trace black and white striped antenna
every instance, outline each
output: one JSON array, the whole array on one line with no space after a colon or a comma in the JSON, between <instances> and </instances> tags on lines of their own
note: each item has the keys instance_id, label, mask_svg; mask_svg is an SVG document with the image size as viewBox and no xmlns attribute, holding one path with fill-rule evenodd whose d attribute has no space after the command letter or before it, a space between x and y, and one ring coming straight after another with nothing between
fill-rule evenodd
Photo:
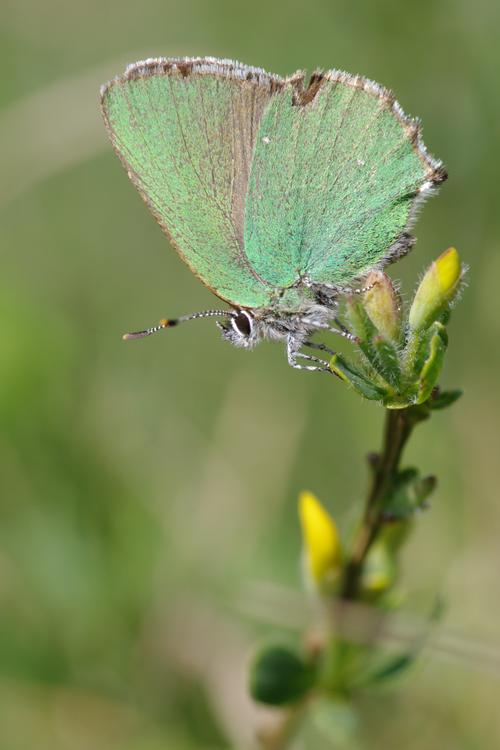
<instances>
[{"instance_id":1,"label":"black and white striped antenna","mask_svg":"<svg viewBox=\"0 0 500 750\"><path fill-rule=\"evenodd\" d=\"M151 335L165 329L174 327L184 322L200 318L217 317L235 317L236 313L230 310L209 310L186 315L185 315L175 319L167 319L167 318L160 320L158 324L142 331L127 333L122 336L123 340L128 341L143 338Z\"/></svg>"}]
</instances>

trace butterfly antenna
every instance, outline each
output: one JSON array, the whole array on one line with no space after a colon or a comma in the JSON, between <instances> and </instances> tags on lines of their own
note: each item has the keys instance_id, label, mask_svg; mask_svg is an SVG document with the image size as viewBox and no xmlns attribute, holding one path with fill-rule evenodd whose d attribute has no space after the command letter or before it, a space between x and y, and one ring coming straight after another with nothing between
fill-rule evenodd
<instances>
[{"instance_id":1,"label":"butterfly antenna","mask_svg":"<svg viewBox=\"0 0 500 750\"><path fill-rule=\"evenodd\" d=\"M202 318L213 317L231 317L236 314L230 310L209 310L182 316L176 319L161 319L158 324L142 331L127 333L122 336L122 340L126 341L138 339L146 337L165 329L174 327L186 321Z\"/></svg>"}]
</instances>

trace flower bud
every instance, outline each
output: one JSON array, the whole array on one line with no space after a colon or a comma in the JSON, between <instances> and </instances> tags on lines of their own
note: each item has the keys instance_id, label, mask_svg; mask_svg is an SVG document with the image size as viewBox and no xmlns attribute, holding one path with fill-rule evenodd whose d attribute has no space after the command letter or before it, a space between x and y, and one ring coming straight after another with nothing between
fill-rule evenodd
<instances>
[{"instance_id":1,"label":"flower bud","mask_svg":"<svg viewBox=\"0 0 500 750\"><path fill-rule=\"evenodd\" d=\"M409 314L409 324L412 331L426 330L447 309L458 288L462 272L462 267L457 250L453 246L442 253L428 268L416 292Z\"/></svg>"},{"instance_id":2,"label":"flower bud","mask_svg":"<svg viewBox=\"0 0 500 750\"><path fill-rule=\"evenodd\" d=\"M366 560L362 578L362 584L363 592L370 598L377 597L390 589L393 585L397 577L396 563L394 555L382 539L372 546Z\"/></svg>"},{"instance_id":3,"label":"flower bud","mask_svg":"<svg viewBox=\"0 0 500 750\"><path fill-rule=\"evenodd\" d=\"M299 495L299 514L301 523L304 547L305 562L308 575L314 584L321 587L333 581L340 568L341 558L341 552L339 535L335 522L318 500L311 492L305 491Z\"/></svg>"},{"instance_id":4,"label":"flower bud","mask_svg":"<svg viewBox=\"0 0 500 750\"><path fill-rule=\"evenodd\" d=\"M366 286L374 285L364 294L363 303L365 309L370 319L380 333L387 339L395 342L399 339L401 323L401 302L391 280L387 275L380 271L372 271L368 276L366 280Z\"/></svg>"}]
</instances>

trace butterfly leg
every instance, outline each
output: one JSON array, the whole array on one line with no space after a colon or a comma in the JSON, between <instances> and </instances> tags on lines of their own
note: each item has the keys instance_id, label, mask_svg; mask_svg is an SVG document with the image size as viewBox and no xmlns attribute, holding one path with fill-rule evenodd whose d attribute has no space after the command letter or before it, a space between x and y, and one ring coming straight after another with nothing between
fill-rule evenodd
<instances>
[{"instance_id":1,"label":"butterfly leg","mask_svg":"<svg viewBox=\"0 0 500 750\"><path fill-rule=\"evenodd\" d=\"M325 352L330 355L333 356L336 352L331 349L324 344L311 341L305 341L304 346L315 349Z\"/></svg>"},{"instance_id":2,"label":"butterfly leg","mask_svg":"<svg viewBox=\"0 0 500 750\"><path fill-rule=\"evenodd\" d=\"M343 296L358 295L364 294L370 291L377 285L378 281L376 280L366 285L361 287L353 288L348 286L346 287L338 287L338 293Z\"/></svg>"},{"instance_id":3,"label":"butterfly leg","mask_svg":"<svg viewBox=\"0 0 500 750\"><path fill-rule=\"evenodd\" d=\"M332 374L327 362L317 357L302 353L299 350L299 346L303 344L309 346L312 342L303 343L302 341L298 342L294 337L289 336L287 342L287 356L289 365L295 369L327 373ZM315 364L309 365L301 364L297 362L298 358ZM314 348L323 349L323 345L318 344L311 347Z\"/></svg>"},{"instance_id":4,"label":"butterfly leg","mask_svg":"<svg viewBox=\"0 0 500 750\"><path fill-rule=\"evenodd\" d=\"M359 343L359 337L351 333L343 324L338 318L333 319L338 327L338 328L329 327L330 332L336 333L347 339L347 340Z\"/></svg>"},{"instance_id":5,"label":"butterfly leg","mask_svg":"<svg viewBox=\"0 0 500 750\"><path fill-rule=\"evenodd\" d=\"M351 333L343 324L338 318L333 318L338 327L337 328L326 325L320 327L325 330L334 333L343 337L350 341L357 343L359 343L359 337Z\"/></svg>"},{"instance_id":6,"label":"butterfly leg","mask_svg":"<svg viewBox=\"0 0 500 750\"><path fill-rule=\"evenodd\" d=\"M326 283L316 284L304 279L305 285L313 289L316 294L317 300L319 304L325 304L332 308L337 307L341 297L364 294L374 288L378 281L372 282L364 286L354 288L351 286L344 286L334 285Z\"/></svg>"}]
</instances>

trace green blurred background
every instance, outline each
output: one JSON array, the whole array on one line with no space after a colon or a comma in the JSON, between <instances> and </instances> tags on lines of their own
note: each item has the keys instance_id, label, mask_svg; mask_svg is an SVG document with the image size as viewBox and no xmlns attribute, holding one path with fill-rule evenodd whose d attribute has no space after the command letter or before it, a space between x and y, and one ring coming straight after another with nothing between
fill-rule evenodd
<instances>
[{"instance_id":1,"label":"green blurred background","mask_svg":"<svg viewBox=\"0 0 500 750\"><path fill-rule=\"evenodd\" d=\"M470 266L468 284L450 326L451 342L442 384L466 389L462 402L418 429L406 458L441 479L431 512L422 516L403 560L408 612L421 616L440 592L447 602L438 642L430 644L413 678L363 703L364 724L350 748L491 749L500 744L500 596L499 399L500 265L498 191L500 97L498 93L500 5L492 0L422 0L418 3L326 0L236 3L225 0L65 1L2 0L0 28L0 238L2 250L0 297L0 750L169 750L251 748L255 725L267 717L246 698L245 672L249 654L265 635L298 630L309 614L301 595L296 497L300 488L314 489L346 530L358 511L365 486L364 454L379 443L383 413L330 379L296 372L287 366L282 346L267 344L250 353L223 344L212 321L204 321L143 342L124 346L119 334L170 316L212 307L213 298L180 262L129 182L107 140L98 109L98 86L131 62L148 56L209 55L234 58L286 75L298 68L335 67L362 73L393 89L406 110L423 118L426 144L449 167L450 179L424 209L416 229L419 242L410 256L391 270L409 295L426 263L452 243ZM298 740L296 748L323 749L320 738Z\"/></svg>"}]
</instances>

